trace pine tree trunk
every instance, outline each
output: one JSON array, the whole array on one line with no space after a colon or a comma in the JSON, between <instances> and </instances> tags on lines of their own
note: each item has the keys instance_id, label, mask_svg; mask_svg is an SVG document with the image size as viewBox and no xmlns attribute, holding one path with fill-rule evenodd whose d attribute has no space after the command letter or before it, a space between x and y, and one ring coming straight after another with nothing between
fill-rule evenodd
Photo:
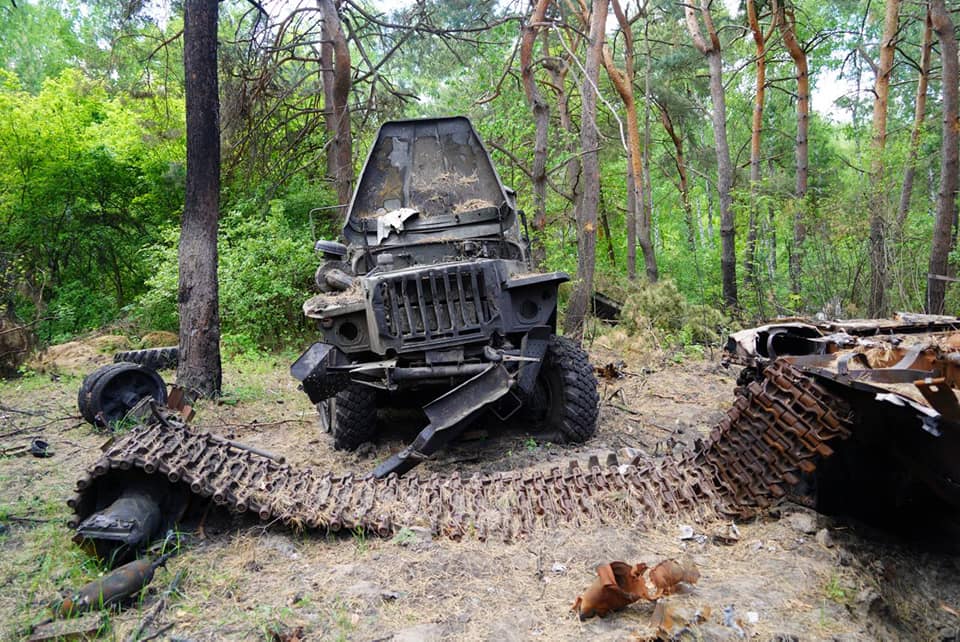
<instances>
[{"instance_id":1,"label":"pine tree trunk","mask_svg":"<svg viewBox=\"0 0 960 642\"><path fill-rule=\"evenodd\" d=\"M627 250L634 258L632 262L628 257L628 274L632 280L635 271L635 244L639 242L644 258L646 275L650 282L656 282L658 278L658 270L651 237L650 221L646 213L646 200L644 192L643 150L639 130L639 123L634 88L634 42L631 26L620 6L618 0L612 0L612 5L624 39L624 70L617 69L609 46L603 48L603 62L608 75L618 92L625 107L627 128L628 161L633 183L635 206L628 209L627 225L628 229L628 246L632 237L636 237L633 245Z\"/></svg>"},{"instance_id":2,"label":"pine tree trunk","mask_svg":"<svg viewBox=\"0 0 960 642\"><path fill-rule=\"evenodd\" d=\"M737 290L735 243L735 226L732 199L733 166L731 162L726 127L726 109L722 73L722 63L720 42L709 11L710 0L701 0L700 11L709 40L703 39L695 7L691 4L684 4L687 26L696 47L706 58L708 64L711 99L713 108L712 121L718 169L717 189L720 201L721 273L723 304L730 310L739 308Z\"/></svg>"},{"instance_id":3,"label":"pine tree trunk","mask_svg":"<svg viewBox=\"0 0 960 642\"><path fill-rule=\"evenodd\" d=\"M903 237L903 228L910 206L917 164L919 145L925 118L932 46L932 26L928 9L926 17L922 43L920 64L915 102L915 114L907 162L905 167L896 223L896 229L897 239L902 243Z\"/></svg>"},{"instance_id":4,"label":"pine tree trunk","mask_svg":"<svg viewBox=\"0 0 960 642\"><path fill-rule=\"evenodd\" d=\"M346 206L351 200L353 182L352 139L349 107L348 103L351 86L351 63L349 47L333 0L317 0L323 20L321 55L323 86L325 101L324 113L327 132L331 139L331 145L327 153L329 174L334 181L339 203Z\"/></svg>"},{"instance_id":5,"label":"pine tree trunk","mask_svg":"<svg viewBox=\"0 0 960 642\"><path fill-rule=\"evenodd\" d=\"M803 248L806 237L805 213L808 184L808 160L809 156L808 139L810 92L807 54L796 37L795 28L795 18L792 10L786 10L781 4L780 9L779 27L786 47L794 63L797 81L797 113L795 193L796 205L793 224L793 246L789 254L789 271L792 294L800 294L803 265Z\"/></svg>"},{"instance_id":6,"label":"pine tree trunk","mask_svg":"<svg viewBox=\"0 0 960 642\"><path fill-rule=\"evenodd\" d=\"M565 334L578 339L582 337L592 291L595 265L597 215L600 183L598 146L599 136L596 123L597 97L596 89L601 61L607 15L607 0L600 0L594 3L591 20L583 83L581 91L582 105L580 140L582 153L582 190L576 216L577 223L578 265L577 275L567 308L564 326Z\"/></svg>"},{"instance_id":7,"label":"pine tree trunk","mask_svg":"<svg viewBox=\"0 0 960 642\"><path fill-rule=\"evenodd\" d=\"M220 393L222 382L217 268L218 262L217 243L220 177L220 150L217 46L218 0L186 0L184 10L184 57L187 137L186 146L186 191L178 256L179 272L178 307L180 320L179 337L180 357L177 372L177 383L196 395L215 396Z\"/></svg>"},{"instance_id":8,"label":"pine tree trunk","mask_svg":"<svg viewBox=\"0 0 960 642\"><path fill-rule=\"evenodd\" d=\"M533 259L536 266L542 269L546 257L542 237L546 227L546 204L547 182L546 170L550 111L548 104L541 94L534 78L533 65L533 49L540 26L544 19L549 0L537 0L529 21L523 28L520 50L521 78L526 97L534 117L535 126L534 157L532 172L534 207L533 227L537 233L533 245Z\"/></svg>"},{"instance_id":9,"label":"pine tree trunk","mask_svg":"<svg viewBox=\"0 0 960 642\"><path fill-rule=\"evenodd\" d=\"M871 268L871 281L868 314L873 317L884 316L887 312L886 292L888 285L887 255L885 238L887 224L885 190L883 185L885 164L884 160L887 132L887 120L890 76L893 66L900 4L900 0L886 0L885 17L877 65L874 90L873 131L873 156L870 179L869 213L869 252Z\"/></svg>"},{"instance_id":10,"label":"pine tree trunk","mask_svg":"<svg viewBox=\"0 0 960 642\"><path fill-rule=\"evenodd\" d=\"M956 214L956 196L958 185L958 50L953 24L943 0L931 0L930 7L932 27L939 40L942 62L942 106L943 118L940 190L938 195L928 277L926 312L933 314L943 314L946 284L942 277L947 276L948 258L952 245L952 230Z\"/></svg>"},{"instance_id":11,"label":"pine tree trunk","mask_svg":"<svg viewBox=\"0 0 960 642\"><path fill-rule=\"evenodd\" d=\"M756 87L751 126L750 181L750 208L748 230L744 261L745 276L744 281L747 286L756 286L759 296L759 283L757 277L756 253L759 219L757 195L761 178L761 142L766 80L766 43L770 36L764 34L759 22L755 0L746 0L748 22L756 47ZM771 10L771 34L777 23L777 13Z\"/></svg>"}]
</instances>

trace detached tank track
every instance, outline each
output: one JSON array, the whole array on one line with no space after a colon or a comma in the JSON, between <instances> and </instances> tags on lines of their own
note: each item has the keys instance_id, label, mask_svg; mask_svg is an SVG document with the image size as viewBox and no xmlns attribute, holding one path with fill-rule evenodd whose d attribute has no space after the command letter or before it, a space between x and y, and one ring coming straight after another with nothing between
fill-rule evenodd
<instances>
[{"instance_id":1,"label":"detached tank track","mask_svg":"<svg viewBox=\"0 0 960 642\"><path fill-rule=\"evenodd\" d=\"M570 467L470 476L391 477L381 480L349 474L339 475L291 466L279 458L186 426L176 413L155 409L152 418L113 443L77 485L78 495L69 502L79 521L97 509L94 489L103 483L123 483L111 477L137 470L189 486L191 492L237 512L253 511L264 520L278 520L291 526L334 531L357 528L387 536L403 526L426 526L437 536L515 539L541 528L573 527L594 523L628 523L642 528L670 515L685 514L704 521L748 517L780 500L800 479L799 474L813 472L819 458L832 455L830 443L850 436L849 412L841 400L781 360L766 368L761 379L737 390L736 402L707 438L681 454L657 460L638 457L621 465L614 454L602 467L594 457L585 469L572 461Z\"/></svg>"}]
</instances>

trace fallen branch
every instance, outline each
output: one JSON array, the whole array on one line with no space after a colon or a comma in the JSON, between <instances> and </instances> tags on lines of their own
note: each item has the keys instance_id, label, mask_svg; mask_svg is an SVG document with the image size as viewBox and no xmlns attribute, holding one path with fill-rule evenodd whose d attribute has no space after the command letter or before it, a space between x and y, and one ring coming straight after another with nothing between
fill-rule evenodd
<instances>
[{"instance_id":1,"label":"fallen branch","mask_svg":"<svg viewBox=\"0 0 960 642\"><path fill-rule=\"evenodd\" d=\"M688 400L682 399L672 395L667 395L654 392L648 392L649 395L658 398L684 404L689 402Z\"/></svg>"},{"instance_id":2,"label":"fallen branch","mask_svg":"<svg viewBox=\"0 0 960 642\"><path fill-rule=\"evenodd\" d=\"M9 437L32 431L41 432L48 426L57 422L69 419L73 419L76 417L72 415L68 416L55 418L43 423L31 426L26 426L6 433L0 434L0 439Z\"/></svg>"},{"instance_id":3,"label":"fallen branch","mask_svg":"<svg viewBox=\"0 0 960 642\"><path fill-rule=\"evenodd\" d=\"M8 521L19 523L48 523L54 520L49 519L38 518L28 517L24 517L8 515L4 518Z\"/></svg>"},{"instance_id":4,"label":"fallen branch","mask_svg":"<svg viewBox=\"0 0 960 642\"><path fill-rule=\"evenodd\" d=\"M165 608L168 600L178 589L179 585L186 573L186 569L180 569L176 574L171 582L148 613L143 617L138 625L128 637L126 642L135 642L153 639L157 637L165 631L172 627L172 624L162 627L149 636L145 637L140 637L144 632Z\"/></svg>"},{"instance_id":5,"label":"fallen branch","mask_svg":"<svg viewBox=\"0 0 960 642\"><path fill-rule=\"evenodd\" d=\"M313 423L314 419L288 419L271 422L266 422L262 423L258 422L240 423L223 423L217 424L218 427L225 428L249 428L270 427L277 426L289 423Z\"/></svg>"},{"instance_id":6,"label":"fallen branch","mask_svg":"<svg viewBox=\"0 0 960 642\"><path fill-rule=\"evenodd\" d=\"M31 416L43 416L43 413L34 411L23 410L2 404L0 404L0 411L10 412L20 414Z\"/></svg>"},{"instance_id":7,"label":"fallen branch","mask_svg":"<svg viewBox=\"0 0 960 642\"><path fill-rule=\"evenodd\" d=\"M632 415L640 415L640 412L621 404L611 401L606 402L611 406L617 409Z\"/></svg>"},{"instance_id":8,"label":"fallen branch","mask_svg":"<svg viewBox=\"0 0 960 642\"><path fill-rule=\"evenodd\" d=\"M138 639L142 642L146 642L155 639L173 627L174 623L170 623L157 629L155 632L148 636Z\"/></svg>"}]
</instances>

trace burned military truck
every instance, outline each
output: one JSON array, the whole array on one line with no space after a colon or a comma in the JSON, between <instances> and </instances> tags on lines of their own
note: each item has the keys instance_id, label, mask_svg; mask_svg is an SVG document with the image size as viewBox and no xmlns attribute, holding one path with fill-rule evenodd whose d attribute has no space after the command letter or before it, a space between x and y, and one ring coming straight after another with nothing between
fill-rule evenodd
<instances>
[{"instance_id":1,"label":"burned military truck","mask_svg":"<svg viewBox=\"0 0 960 642\"><path fill-rule=\"evenodd\" d=\"M516 206L514 191L503 185L476 131L465 117L389 122L379 130L362 172L343 227L343 242L319 241L316 247L325 260L315 274L319 293L304 304L305 315L317 320L324 339L312 345L290 369L317 407L337 449L353 449L376 436L378 409L400 406L412 399L422 400L427 424L413 443L377 468L375 475L402 474L461 433L470 422L489 412L504 420L521 417L532 429L554 429L559 440L582 442L595 433L598 405L597 384L586 354L577 343L556 334L558 285L570 279L564 272L538 273L532 270L524 215Z\"/></svg>"}]
</instances>

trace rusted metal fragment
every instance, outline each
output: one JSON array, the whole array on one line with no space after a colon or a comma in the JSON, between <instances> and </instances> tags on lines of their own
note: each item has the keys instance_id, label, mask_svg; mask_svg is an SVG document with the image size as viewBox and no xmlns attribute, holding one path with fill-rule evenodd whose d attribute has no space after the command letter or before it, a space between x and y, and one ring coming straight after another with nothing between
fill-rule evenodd
<instances>
[{"instance_id":1,"label":"rusted metal fragment","mask_svg":"<svg viewBox=\"0 0 960 642\"><path fill-rule=\"evenodd\" d=\"M651 568L642 562L632 566L619 560L596 567L597 577L588 589L576 599L571 609L577 612L581 620L596 616L604 617L611 612L619 610L641 599L654 601L665 595L669 595L677 591L682 583L693 584L697 582L700 576L699 571L693 561L687 560L666 559Z\"/></svg>"},{"instance_id":2,"label":"rusted metal fragment","mask_svg":"<svg viewBox=\"0 0 960 642\"><path fill-rule=\"evenodd\" d=\"M68 617L86 611L107 609L126 600L139 592L151 582L157 568L164 565L170 555L165 555L155 560L140 559L121 566L104 576L87 584L74 594L62 601L57 609L57 613L62 617Z\"/></svg>"},{"instance_id":3,"label":"rusted metal fragment","mask_svg":"<svg viewBox=\"0 0 960 642\"><path fill-rule=\"evenodd\" d=\"M931 406L945 419L952 422L960 422L960 405L956 395L947 383L945 377L938 377L918 380L914 384Z\"/></svg>"},{"instance_id":4,"label":"rusted metal fragment","mask_svg":"<svg viewBox=\"0 0 960 642\"><path fill-rule=\"evenodd\" d=\"M680 561L672 558L661 562L651 569L648 574L648 581L655 586L657 591L655 597L674 594L679 588L681 583L696 584L700 577L699 570L692 561L687 559Z\"/></svg>"},{"instance_id":5,"label":"rusted metal fragment","mask_svg":"<svg viewBox=\"0 0 960 642\"><path fill-rule=\"evenodd\" d=\"M632 566L621 561L610 562L596 567L597 577L588 589L577 598L571 609L577 612L581 620L596 616L604 617L610 612L620 610L642 598L648 598L642 572L648 568L643 564Z\"/></svg>"},{"instance_id":6,"label":"rusted metal fragment","mask_svg":"<svg viewBox=\"0 0 960 642\"><path fill-rule=\"evenodd\" d=\"M704 635L704 631L692 627L698 627L708 622L712 614L712 608L708 606L693 608L688 605L680 605L665 599L657 601L651 619L651 625L662 635L670 636L666 639L677 639L673 635L683 632L693 639L715 639ZM688 640L688 636L680 639ZM722 635L719 639L726 639Z\"/></svg>"}]
</instances>

